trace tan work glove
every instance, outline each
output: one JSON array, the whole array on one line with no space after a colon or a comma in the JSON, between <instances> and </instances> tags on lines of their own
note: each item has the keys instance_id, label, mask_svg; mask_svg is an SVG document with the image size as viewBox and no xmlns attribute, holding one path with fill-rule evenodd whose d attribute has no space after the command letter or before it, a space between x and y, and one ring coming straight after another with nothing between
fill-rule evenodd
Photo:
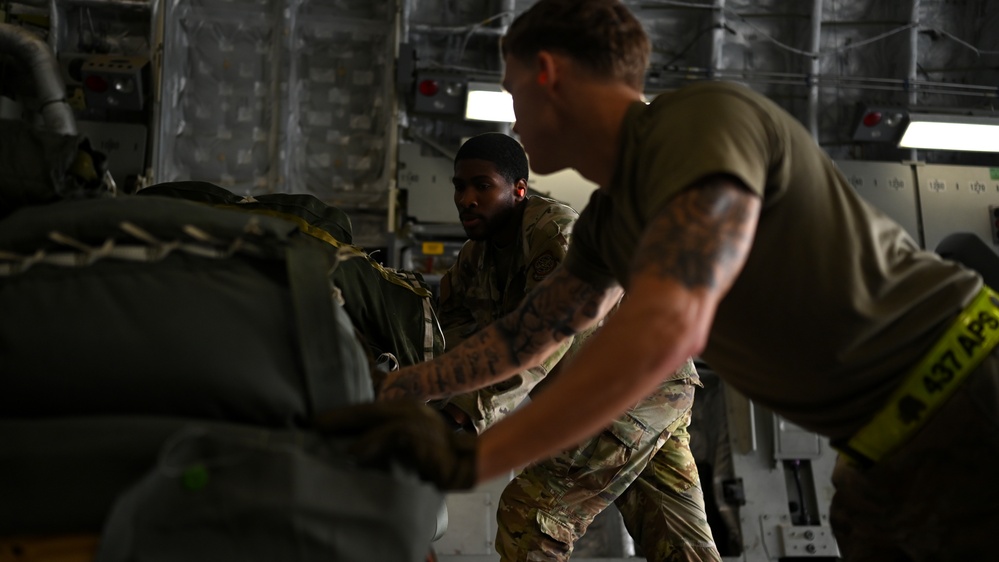
<instances>
[{"instance_id":1,"label":"tan work glove","mask_svg":"<svg viewBox=\"0 0 999 562\"><path fill-rule=\"evenodd\" d=\"M435 484L441 491L470 489L476 482L476 435L451 430L439 412L425 404L410 400L355 404L316 417L315 424L320 432L330 436L355 438L349 449L362 466L385 469L393 459L415 469L421 478Z\"/></svg>"}]
</instances>

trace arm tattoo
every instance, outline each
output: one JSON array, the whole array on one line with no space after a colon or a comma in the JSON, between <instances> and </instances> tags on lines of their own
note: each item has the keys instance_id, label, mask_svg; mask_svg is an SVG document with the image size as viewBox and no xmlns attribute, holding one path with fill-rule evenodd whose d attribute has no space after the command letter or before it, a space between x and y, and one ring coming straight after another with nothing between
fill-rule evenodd
<instances>
[{"instance_id":1,"label":"arm tattoo","mask_svg":"<svg viewBox=\"0 0 999 562\"><path fill-rule=\"evenodd\" d=\"M545 344L550 341L561 342L577 333L577 327L598 319L606 292L598 289L559 268L543 281L538 290L532 291L522 302L516 311L497 322L496 326L506 345L507 361L520 367L527 359L543 349ZM547 291L548 286L558 286L559 290Z\"/></svg>"},{"instance_id":2,"label":"arm tattoo","mask_svg":"<svg viewBox=\"0 0 999 562\"><path fill-rule=\"evenodd\" d=\"M688 288L716 288L730 281L743 263L752 241L758 197L735 180L724 176L716 176L690 187L676 196L662 213L651 222L644 235L632 266L632 273L642 272L675 279Z\"/></svg>"},{"instance_id":3,"label":"arm tattoo","mask_svg":"<svg viewBox=\"0 0 999 562\"><path fill-rule=\"evenodd\" d=\"M477 388L484 386L481 382L484 372L489 377L495 377L509 365L521 366L523 358L543 348L535 339L543 340L541 323L544 319L534 309L519 315L515 313L495 323L506 351L486 345L487 336L482 329L446 355L448 361L432 361L426 364L432 371L420 382L411 379L403 383L405 393L413 395L421 395L425 393L448 395L454 394L456 388L464 388L468 385ZM572 335L571 327L548 327L552 334L565 333ZM517 330L518 319L529 319L523 330ZM564 335L556 338L560 342Z\"/></svg>"},{"instance_id":4,"label":"arm tattoo","mask_svg":"<svg viewBox=\"0 0 999 562\"><path fill-rule=\"evenodd\" d=\"M590 325L603 314L605 300L619 296L619 288L599 289L558 268L536 287L521 303L518 309L493 323L500 340L499 346L494 338L490 346L490 331L481 329L438 359L407 368L411 375L396 378L390 385L391 392L409 396L450 396L468 389L486 386L485 380L496 381L500 373L509 372L511 366L523 370L525 364L537 360L536 355L553 342L559 343L572 336L582 327Z\"/></svg>"}]
</instances>

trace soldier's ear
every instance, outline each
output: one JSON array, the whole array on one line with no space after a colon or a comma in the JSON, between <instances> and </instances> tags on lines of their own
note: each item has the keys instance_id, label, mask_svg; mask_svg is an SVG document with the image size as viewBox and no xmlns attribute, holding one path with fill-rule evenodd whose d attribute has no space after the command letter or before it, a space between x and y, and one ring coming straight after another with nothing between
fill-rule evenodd
<instances>
[{"instance_id":1,"label":"soldier's ear","mask_svg":"<svg viewBox=\"0 0 999 562\"><path fill-rule=\"evenodd\" d=\"M515 185L515 195L518 197L525 197L527 190L527 184L525 180L522 179L517 181Z\"/></svg>"}]
</instances>

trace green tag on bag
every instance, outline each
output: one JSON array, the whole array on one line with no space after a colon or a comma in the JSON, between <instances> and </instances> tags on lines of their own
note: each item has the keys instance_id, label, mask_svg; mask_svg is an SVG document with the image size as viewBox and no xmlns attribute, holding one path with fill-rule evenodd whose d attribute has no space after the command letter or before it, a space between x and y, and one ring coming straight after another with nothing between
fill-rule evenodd
<instances>
[{"instance_id":1,"label":"green tag on bag","mask_svg":"<svg viewBox=\"0 0 999 562\"><path fill-rule=\"evenodd\" d=\"M209 478L209 470L202 464L197 464L186 468L181 476L181 482L183 487L188 490L195 491L203 489L207 485Z\"/></svg>"}]
</instances>

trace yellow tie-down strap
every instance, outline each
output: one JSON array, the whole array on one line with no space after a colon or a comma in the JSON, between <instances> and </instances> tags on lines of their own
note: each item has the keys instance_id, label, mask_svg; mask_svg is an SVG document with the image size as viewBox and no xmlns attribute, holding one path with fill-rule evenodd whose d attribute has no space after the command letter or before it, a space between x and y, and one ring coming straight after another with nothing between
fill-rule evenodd
<instances>
[{"instance_id":1,"label":"yellow tie-down strap","mask_svg":"<svg viewBox=\"0 0 999 562\"><path fill-rule=\"evenodd\" d=\"M371 266L385 279L391 283L407 289L421 297L432 298L432 293L423 287L405 280L380 264L359 248L336 239L326 231L313 225L303 218L293 214L267 209L248 209L251 212L285 219L296 223L303 232L328 243L338 249L338 254L353 257L360 257L366 259ZM234 205L218 205L224 208L232 208L246 211L247 209Z\"/></svg>"},{"instance_id":2,"label":"yellow tie-down strap","mask_svg":"<svg viewBox=\"0 0 999 562\"><path fill-rule=\"evenodd\" d=\"M988 287L984 287L961 313L945 334L907 377L882 409L840 449L855 459L858 453L871 462L877 462L911 437L956 390L962 382L985 358L999 342L999 296Z\"/></svg>"}]
</instances>

